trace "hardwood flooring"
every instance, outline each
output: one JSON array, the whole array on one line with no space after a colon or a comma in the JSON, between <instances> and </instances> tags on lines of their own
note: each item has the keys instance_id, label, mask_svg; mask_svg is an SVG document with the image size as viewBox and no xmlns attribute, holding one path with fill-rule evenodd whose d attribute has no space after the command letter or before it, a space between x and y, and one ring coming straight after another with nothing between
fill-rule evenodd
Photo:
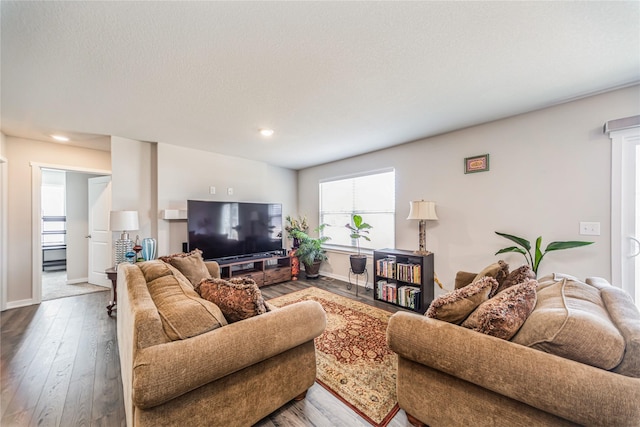
<instances>
[{"instance_id":1,"label":"hardwood flooring","mask_svg":"<svg viewBox=\"0 0 640 427\"><path fill-rule=\"evenodd\" d=\"M126 426L116 336L116 320L107 316L105 308L111 297L109 291L47 301L39 305L3 311L0 316L0 382L1 386L0 405L0 426ZM288 426L370 426L367 422L321 386L314 384L303 401L288 403L256 424L263 427ZM357 299L354 288L347 290L344 282L322 277L312 281L299 280L261 288L265 301L312 285L393 312L399 308L373 300L371 290L366 292L361 287ZM409 427L404 411L400 411L390 423L390 427Z\"/></svg>"}]
</instances>

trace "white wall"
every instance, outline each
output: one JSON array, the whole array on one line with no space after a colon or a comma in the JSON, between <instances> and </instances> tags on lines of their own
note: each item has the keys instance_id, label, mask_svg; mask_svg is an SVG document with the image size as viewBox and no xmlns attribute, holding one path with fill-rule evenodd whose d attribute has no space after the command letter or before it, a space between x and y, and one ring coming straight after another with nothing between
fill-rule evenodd
<instances>
[{"instance_id":1,"label":"white wall","mask_svg":"<svg viewBox=\"0 0 640 427\"><path fill-rule=\"evenodd\" d=\"M545 244L555 240L593 240L595 245L548 254L541 264L539 276L559 270L579 277L599 276L611 279L610 245L611 148L609 139L601 129L607 120L636 115L640 112L640 86L634 86L498 121L299 171L299 211L304 212L318 212L318 180L337 176L389 167L396 169L396 248L417 250L418 223L406 220L410 200L436 200L439 221L427 223L427 249L435 252L435 271L446 287L451 288L457 270L477 271L500 258L493 255L497 250L510 245L509 241L495 235L494 230L522 236L532 241L541 235ZM345 278L349 270L347 254L331 253L329 262L323 264L322 273ZM463 174L463 158L490 153L490 172ZM579 221L601 222L601 236L580 236L578 232ZM514 268L525 262L521 255L506 253L503 257Z\"/></svg>"},{"instance_id":2,"label":"white wall","mask_svg":"<svg viewBox=\"0 0 640 427\"><path fill-rule=\"evenodd\" d=\"M112 174L112 210L137 210L139 214L139 230L129 233L133 241L137 234L141 239L145 237L152 237L155 229L156 213L156 205L155 178L152 173L155 161L154 156L155 149L154 144L120 137L111 136ZM112 237L114 241L119 237L120 232L113 232Z\"/></svg>"},{"instance_id":3,"label":"white wall","mask_svg":"<svg viewBox=\"0 0 640 427\"><path fill-rule=\"evenodd\" d=\"M188 200L240 201L282 203L284 216L296 212L296 171L272 166L265 163L198 150L159 143L157 147L158 194L158 210L173 209L186 209ZM187 221L170 221L160 219L158 223L158 253L162 255L182 251L182 242L188 241ZM209 194L210 186L216 186L216 195ZM228 187L233 189L233 195L226 194Z\"/></svg>"},{"instance_id":4,"label":"white wall","mask_svg":"<svg viewBox=\"0 0 640 427\"><path fill-rule=\"evenodd\" d=\"M31 303L32 296L32 256L33 230L38 230L40 225L32 224L32 173L31 162L52 165L57 165L83 169L111 170L110 153L102 151L76 147L60 144L42 142L7 136L6 141L6 150L5 155L9 163L8 180L9 184L8 197L8 254L7 302L8 308Z\"/></svg>"},{"instance_id":5,"label":"white wall","mask_svg":"<svg viewBox=\"0 0 640 427\"><path fill-rule=\"evenodd\" d=\"M73 172L68 172L66 175L66 222L67 232L66 236L67 248L67 283L75 283L86 282L88 278L88 240L85 236L89 234L88 225L88 179L96 175Z\"/></svg>"}]
</instances>

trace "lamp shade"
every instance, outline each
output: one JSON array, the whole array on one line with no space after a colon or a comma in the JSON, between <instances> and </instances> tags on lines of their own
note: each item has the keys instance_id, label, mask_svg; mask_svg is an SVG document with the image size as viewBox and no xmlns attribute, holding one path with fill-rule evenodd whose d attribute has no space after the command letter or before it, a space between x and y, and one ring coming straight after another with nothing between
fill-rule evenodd
<instances>
[{"instance_id":1,"label":"lamp shade","mask_svg":"<svg viewBox=\"0 0 640 427\"><path fill-rule=\"evenodd\" d=\"M138 211L110 211L110 230L115 231L127 231L138 230L139 228Z\"/></svg>"},{"instance_id":2,"label":"lamp shade","mask_svg":"<svg viewBox=\"0 0 640 427\"><path fill-rule=\"evenodd\" d=\"M435 207L435 202L429 201L419 200L421 201L410 201L410 210L409 215L407 219L428 220L438 220Z\"/></svg>"}]
</instances>

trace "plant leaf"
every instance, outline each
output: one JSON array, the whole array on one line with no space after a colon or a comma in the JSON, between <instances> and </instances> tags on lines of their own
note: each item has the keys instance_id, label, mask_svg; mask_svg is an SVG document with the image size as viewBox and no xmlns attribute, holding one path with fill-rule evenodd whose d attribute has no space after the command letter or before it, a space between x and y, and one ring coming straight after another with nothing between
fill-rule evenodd
<instances>
[{"instance_id":1,"label":"plant leaf","mask_svg":"<svg viewBox=\"0 0 640 427\"><path fill-rule=\"evenodd\" d=\"M506 238L525 248L527 251L531 249L531 245L529 241L523 238L522 238L504 233L499 232L495 231L496 234Z\"/></svg>"},{"instance_id":2,"label":"plant leaf","mask_svg":"<svg viewBox=\"0 0 640 427\"><path fill-rule=\"evenodd\" d=\"M494 254L497 255L503 253L512 252L516 252L521 254L526 255L526 254L525 250L514 246L512 247L503 248Z\"/></svg>"},{"instance_id":3,"label":"plant leaf","mask_svg":"<svg viewBox=\"0 0 640 427\"><path fill-rule=\"evenodd\" d=\"M353 215L353 222L356 228L360 228L362 223L362 218L361 216L356 214L357 215Z\"/></svg>"},{"instance_id":4,"label":"plant leaf","mask_svg":"<svg viewBox=\"0 0 640 427\"><path fill-rule=\"evenodd\" d=\"M560 250L572 248L589 245L595 242L577 241L559 241L557 242L553 242L549 243L549 244L545 250L545 252Z\"/></svg>"},{"instance_id":5,"label":"plant leaf","mask_svg":"<svg viewBox=\"0 0 640 427\"><path fill-rule=\"evenodd\" d=\"M536 239L535 254L535 258L533 266L533 271L537 276L537 273L538 267L544 255L541 251L540 249L542 242L542 237L540 236ZM546 254L546 249L545 252Z\"/></svg>"}]
</instances>

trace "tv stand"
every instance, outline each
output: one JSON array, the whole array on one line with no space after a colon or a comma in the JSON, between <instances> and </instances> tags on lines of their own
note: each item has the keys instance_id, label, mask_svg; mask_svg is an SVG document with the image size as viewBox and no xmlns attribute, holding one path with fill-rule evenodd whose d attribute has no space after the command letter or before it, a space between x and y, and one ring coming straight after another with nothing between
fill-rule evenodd
<instances>
[{"instance_id":1,"label":"tv stand","mask_svg":"<svg viewBox=\"0 0 640 427\"><path fill-rule=\"evenodd\" d=\"M275 255L266 253L261 255L240 256L231 258L227 258L218 260L220 267L221 278L226 279L238 277L247 277L253 279L259 287L274 284L291 280L291 259L289 256Z\"/></svg>"}]
</instances>

